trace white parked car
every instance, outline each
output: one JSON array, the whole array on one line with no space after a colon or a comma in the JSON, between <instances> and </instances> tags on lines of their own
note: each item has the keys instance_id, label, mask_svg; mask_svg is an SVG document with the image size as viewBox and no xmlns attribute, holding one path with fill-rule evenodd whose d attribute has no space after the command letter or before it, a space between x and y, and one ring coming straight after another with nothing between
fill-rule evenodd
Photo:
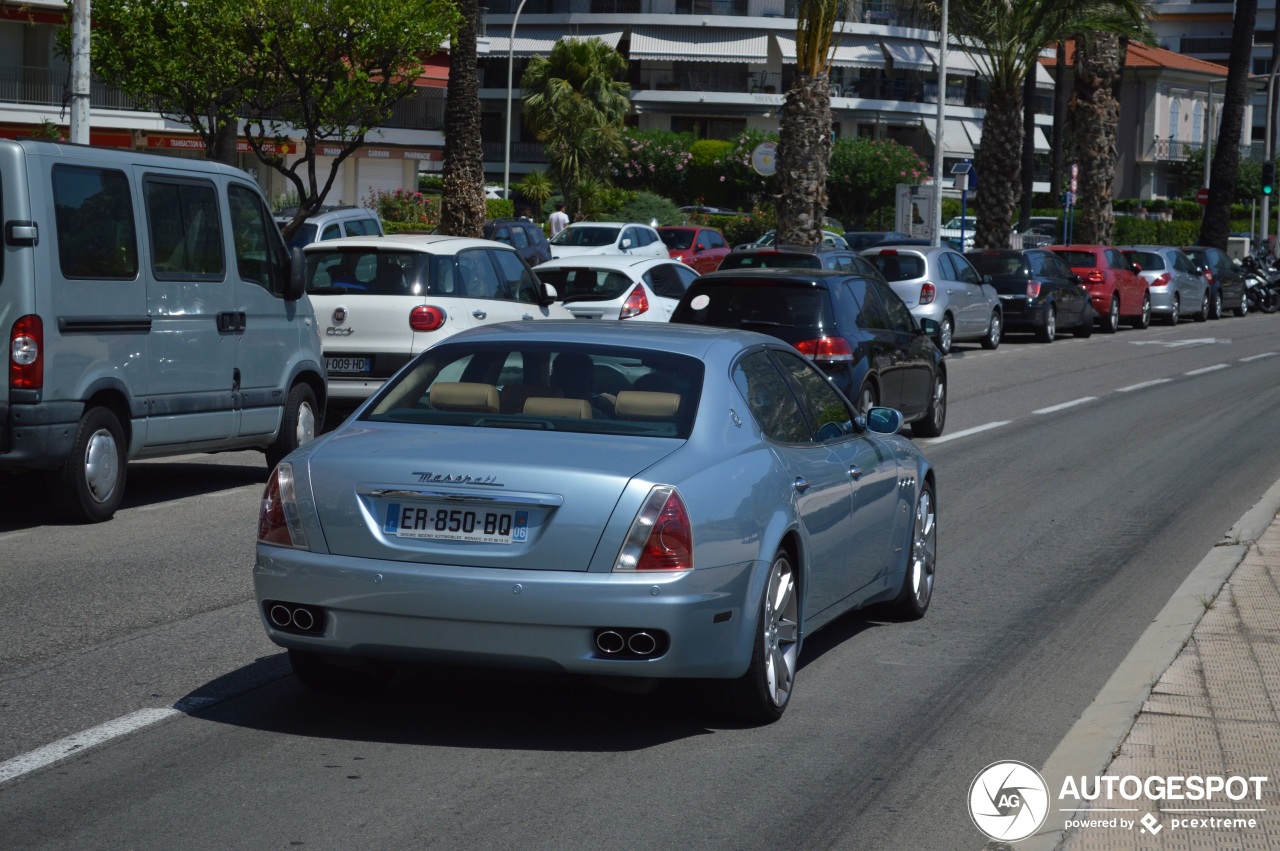
<instances>
[{"instance_id":1,"label":"white parked car","mask_svg":"<svg viewBox=\"0 0 1280 851\"><path fill-rule=\"evenodd\" d=\"M959 248L963 238L963 251L973 248L975 244L974 240L976 227L976 219L971 217L964 217L956 216L943 224L939 234L942 242L949 243L954 247Z\"/></svg>"},{"instance_id":2,"label":"white parked car","mask_svg":"<svg viewBox=\"0 0 1280 851\"><path fill-rule=\"evenodd\" d=\"M683 263L665 258L646 258L607 256L579 256L550 261L536 266L534 271L544 283L554 288L562 304L576 317L586 319L624 319L666 322L691 282L698 277L698 272Z\"/></svg>"},{"instance_id":3,"label":"white parked car","mask_svg":"<svg viewBox=\"0 0 1280 851\"><path fill-rule=\"evenodd\" d=\"M571 319L574 315L554 301L556 293L544 286L512 247L495 241L439 235L393 235L379 238L355 237L312 244L306 248L306 286L319 324L329 384L329 398L339 405L353 406L368 397L413 356L466 328L513 320L532 319Z\"/></svg>"},{"instance_id":4,"label":"white parked car","mask_svg":"<svg viewBox=\"0 0 1280 851\"><path fill-rule=\"evenodd\" d=\"M655 229L647 225L635 223L603 222L576 222L571 224L550 240L552 259L578 255L618 255L668 257L668 250Z\"/></svg>"}]
</instances>

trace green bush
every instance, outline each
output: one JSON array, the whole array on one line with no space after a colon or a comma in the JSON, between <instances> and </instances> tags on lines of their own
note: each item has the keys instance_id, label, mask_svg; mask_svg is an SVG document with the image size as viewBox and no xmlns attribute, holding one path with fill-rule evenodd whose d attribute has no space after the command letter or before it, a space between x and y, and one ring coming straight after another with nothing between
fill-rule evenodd
<instances>
[{"instance_id":1,"label":"green bush","mask_svg":"<svg viewBox=\"0 0 1280 851\"><path fill-rule=\"evenodd\" d=\"M443 191L443 180L440 175L425 173L418 174L418 190L424 192L430 191L438 193Z\"/></svg>"},{"instance_id":2,"label":"green bush","mask_svg":"<svg viewBox=\"0 0 1280 851\"><path fill-rule=\"evenodd\" d=\"M685 216L671 200L651 192L641 191L635 193L635 197L618 208L615 212L618 221L648 223L656 219L659 226L683 224Z\"/></svg>"},{"instance_id":3,"label":"green bush","mask_svg":"<svg viewBox=\"0 0 1280 851\"><path fill-rule=\"evenodd\" d=\"M508 217L513 217L515 213L514 201L509 199L486 199L486 218L493 219Z\"/></svg>"},{"instance_id":4,"label":"green bush","mask_svg":"<svg viewBox=\"0 0 1280 851\"><path fill-rule=\"evenodd\" d=\"M400 223L412 225L414 229L430 230L438 226L440 215L440 197L421 193L397 189L393 191L377 190L367 205L376 211L384 224L391 223Z\"/></svg>"}]
</instances>

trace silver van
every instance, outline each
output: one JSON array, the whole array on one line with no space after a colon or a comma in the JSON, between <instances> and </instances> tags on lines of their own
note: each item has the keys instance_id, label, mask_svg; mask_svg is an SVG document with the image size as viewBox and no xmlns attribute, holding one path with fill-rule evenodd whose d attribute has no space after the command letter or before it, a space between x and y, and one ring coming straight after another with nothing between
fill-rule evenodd
<instances>
[{"instance_id":1,"label":"silver van","mask_svg":"<svg viewBox=\"0 0 1280 851\"><path fill-rule=\"evenodd\" d=\"M90 522L109 519L121 502L129 460L196 452L260 449L271 465L316 434L327 391L318 326L303 287L301 255L291 260L260 190L244 173L221 164L34 140L0 140L0 216L4 245L0 260L0 331L8 345L8 376L0 393L0 470L32 470L46 478L53 503L71 517Z\"/></svg>"}]
</instances>

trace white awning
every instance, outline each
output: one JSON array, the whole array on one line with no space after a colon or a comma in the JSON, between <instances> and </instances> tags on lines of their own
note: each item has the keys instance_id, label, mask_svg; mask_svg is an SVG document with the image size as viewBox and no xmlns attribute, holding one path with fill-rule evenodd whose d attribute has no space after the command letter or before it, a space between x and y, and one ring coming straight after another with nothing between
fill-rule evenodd
<instances>
[{"instance_id":1,"label":"white awning","mask_svg":"<svg viewBox=\"0 0 1280 851\"><path fill-rule=\"evenodd\" d=\"M869 36L845 35L837 34L838 41L832 60L833 67L854 67L884 69L886 63L885 54L878 41ZM784 64L795 64L797 55L796 42L793 34L775 33L775 38Z\"/></svg>"},{"instance_id":2,"label":"white awning","mask_svg":"<svg viewBox=\"0 0 1280 851\"><path fill-rule=\"evenodd\" d=\"M630 59L686 61L713 61L763 64L768 58L768 33L764 31L714 27L645 27L632 27L630 46Z\"/></svg>"},{"instance_id":3,"label":"white awning","mask_svg":"<svg viewBox=\"0 0 1280 851\"><path fill-rule=\"evenodd\" d=\"M1045 88L1052 89L1056 85L1053 77L1042 63L1036 62L1034 66L1035 70L1037 88Z\"/></svg>"},{"instance_id":4,"label":"white awning","mask_svg":"<svg viewBox=\"0 0 1280 851\"><path fill-rule=\"evenodd\" d=\"M1041 126L1034 126L1034 151L1037 153L1048 153L1051 149L1050 143Z\"/></svg>"},{"instance_id":5,"label":"white awning","mask_svg":"<svg viewBox=\"0 0 1280 851\"><path fill-rule=\"evenodd\" d=\"M967 119L957 122L962 124L967 134L972 145L975 149L980 146L982 135L982 124L976 121Z\"/></svg>"},{"instance_id":6,"label":"white awning","mask_svg":"<svg viewBox=\"0 0 1280 851\"><path fill-rule=\"evenodd\" d=\"M921 43L912 41L900 41L887 39L882 42L884 50L892 62L895 69L906 70L932 71L936 68L936 64L929 53Z\"/></svg>"},{"instance_id":7,"label":"white awning","mask_svg":"<svg viewBox=\"0 0 1280 851\"><path fill-rule=\"evenodd\" d=\"M597 38L616 49L623 33L621 29L563 26L517 26L513 55L519 57L528 57L536 55L549 55L556 42L562 38L574 38L578 39ZM504 56L508 54L508 47L510 41L510 28L501 28L506 31L500 35L489 35L490 55Z\"/></svg>"},{"instance_id":8,"label":"white awning","mask_svg":"<svg viewBox=\"0 0 1280 851\"><path fill-rule=\"evenodd\" d=\"M962 49L955 47L950 47L947 52L947 75L970 76L978 76L978 68L973 58ZM939 52L936 47L925 47L925 49L936 66L938 60Z\"/></svg>"},{"instance_id":9,"label":"white awning","mask_svg":"<svg viewBox=\"0 0 1280 851\"><path fill-rule=\"evenodd\" d=\"M945 120L944 125L944 134L943 149L945 154L967 157L973 157L974 149L961 121L957 120ZM936 144L936 121L932 119L926 119L923 123L931 140Z\"/></svg>"}]
</instances>

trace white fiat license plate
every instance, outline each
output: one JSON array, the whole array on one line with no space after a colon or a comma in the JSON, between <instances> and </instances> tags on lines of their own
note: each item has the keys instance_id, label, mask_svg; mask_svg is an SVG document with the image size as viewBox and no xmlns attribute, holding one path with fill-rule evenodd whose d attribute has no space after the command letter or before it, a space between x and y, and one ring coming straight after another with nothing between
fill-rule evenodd
<instances>
[{"instance_id":1,"label":"white fiat license plate","mask_svg":"<svg viewBox=\"0 0 1280 851\"><path fill-rule=\"evenodd\" d=\"M501 544L523 543L527 541L529 512L525 510L508 510L465 507L444 503L391 503L386 506L384 533L403 538L449 540Z\"/></svg>"},{"instance_id":2,"label":"white fiat license plate","mask_svg":"<svg viewBox=\"0 0 1280 851\"><path fill-rule=\"evenodd\" d=\"M326 357L326 368L329 373L371 373L371 359L367 357Z\"/></svg>"}]
</instances>

